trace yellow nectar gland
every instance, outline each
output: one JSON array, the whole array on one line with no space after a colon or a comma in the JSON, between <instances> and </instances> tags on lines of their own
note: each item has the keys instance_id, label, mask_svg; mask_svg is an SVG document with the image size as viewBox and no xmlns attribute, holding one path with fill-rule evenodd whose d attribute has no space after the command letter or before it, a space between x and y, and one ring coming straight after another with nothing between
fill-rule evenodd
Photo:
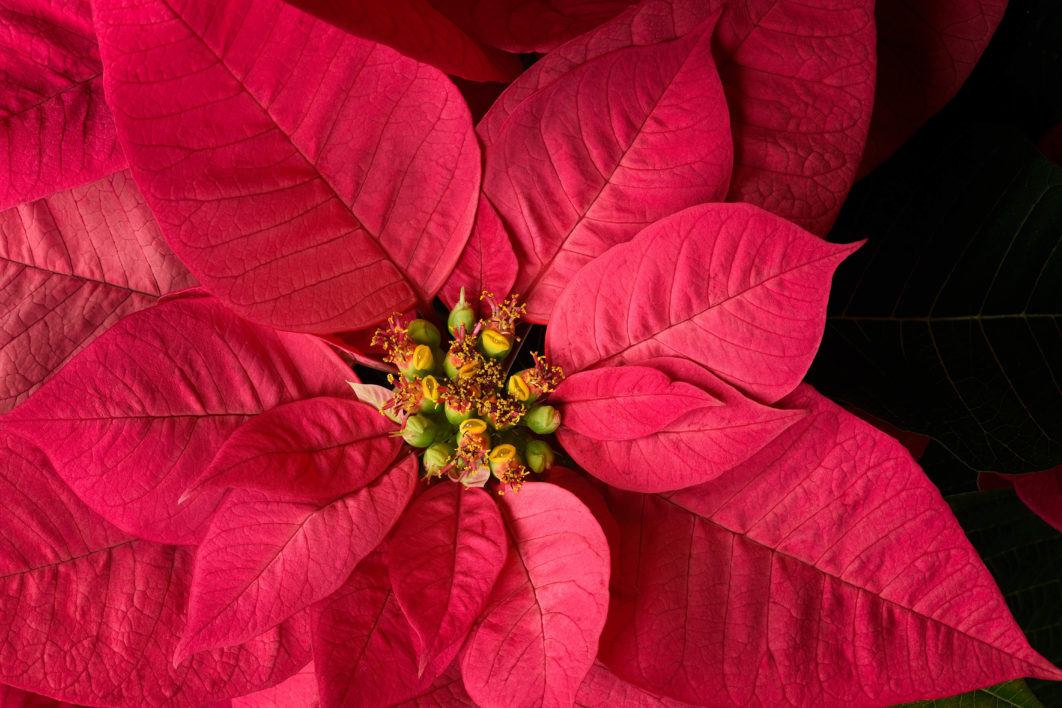
<instances>
[{"instance_id":1,"label":"yellow nectar gland","mask_svg":"<svg viewBox=\"0 0 1062 708\"><path fill-rule=\"evenodd\" d=\"M434 366L434 357L429 346L421 344L416 347L413 354L412 359L413 368L419 371L430 371Z\"/></svg>"},{"instance_id":2,"label":"yellow nectar gland","mask_svg":"<svg viewBox=\"0 0 1062 708\"><path fill-rule=\"evenodd\" d=\"M514 491L518 491L528 473L527 469L518 458L515 447L510 444L502 444L493 448L487 457L492 474L501 482L511 487ZM498 493L505 493L503 489Z\"/></svg>"},{"instance_id":3,"label":"yellow nectar gland","mask_svg":"<svg viewBox=\"0 0 1062 708\"><path fill-rule=\"evenodd\" d=\"M512 397L521 402L526 402L531 396L531 392L527 384L521 376L517 375L513 375L508 379L507 386L507 391Z\"/></svg>"},{"instance_id":4,"label":"yellow nectar gland","mask_svg":"<svg viewBox=\"0 0 1062 708\"><path fill-rule=\"evenodd\" d=\"M423 397L433 403L438 402L440 397L440 392L438 382L434 376L428 375L421 380L421 392Z\"/></svg>"}]
</instances>

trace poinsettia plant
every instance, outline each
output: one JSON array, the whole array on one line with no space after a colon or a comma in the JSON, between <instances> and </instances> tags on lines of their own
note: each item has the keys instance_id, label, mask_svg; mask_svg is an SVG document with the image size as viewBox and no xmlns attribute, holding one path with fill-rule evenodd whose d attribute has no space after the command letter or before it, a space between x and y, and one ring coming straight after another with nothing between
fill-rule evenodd
<instances>
[{"instance_id":1,"label":"poinsettia plant","mask_svg":"<svg viewBox=\"0 0 1062 708\"><path fill-rule=\"evenodd\" d=\"M656 0L579 3L376 2L104 0L63 3L3 2L7 176L0 198L7 303L0 482L4 489L4 539L0 547L0 697L16 706L39 695L86 705L880 705L955 694L1026 676L1062 680L1062 672L1031 649L947 505L902 445L800 383L819 347L832 272L858 245L823 241L856 175L882 160L959 87L999 20L1003 6L962 2L923 21L949 30L932 49L955 60L946 81L888 70L875 95L876 56L904 56L901 3ZM468 102L482 80L506 85L474 128Z\"/></svg>"}]
</instances>

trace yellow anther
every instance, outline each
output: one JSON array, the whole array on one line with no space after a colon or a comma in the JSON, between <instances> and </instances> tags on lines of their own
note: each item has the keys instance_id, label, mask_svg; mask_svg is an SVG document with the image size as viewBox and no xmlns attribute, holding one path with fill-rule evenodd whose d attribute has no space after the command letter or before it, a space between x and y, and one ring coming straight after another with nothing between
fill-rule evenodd
<instances>
[{"instance_id":1,"label":"yellow anther","mask_svg":"<svg viewBox=\"0 0 1062 708\"><path fill-rule=\"evenodd\" d=\"M429 346L421 344L416 347L413 354L412 361L413 367L420 371L426 371L431 370L434 366L434 357Z\"/></svg>"},{"instance_id":2,"label":"yellow anther","mask_svg":"<svg viewBox=\"0 0 1062 708\"><path fill-rule=\"evenodd\" d=\"M512 397L521 402L527 401L531 397L531 392L527 384L522 377L517 374L509 378L507 385L508 392Z\"/></svg>"},{"instance_id":3,"label":"yellow anther","mask_svg":"<svg viewBox=\"0 0 1062 708\"><path fill-rule=\"evenodd\" d=\"M425 398L432 402L438 402L440 393L438 383L434 376L428 375L421 380L421 390L424 398Z\"/></svg>"}]
</instances>

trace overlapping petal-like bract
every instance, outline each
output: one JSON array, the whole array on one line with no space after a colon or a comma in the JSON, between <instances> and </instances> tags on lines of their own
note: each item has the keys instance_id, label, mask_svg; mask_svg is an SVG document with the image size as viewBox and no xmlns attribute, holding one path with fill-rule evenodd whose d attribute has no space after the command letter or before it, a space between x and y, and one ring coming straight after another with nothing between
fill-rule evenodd
<instances>
[{"instance_id":1,"label":"overlapping petal-like bract","mask_svg":"<svg viewBox=\"0 0 1062 708\"><path fill-rule=\"evenodd\" d=\"M128 171L123 170L89 183L0 212L0 294L5 305L0 316L0 411L10 410L93 339L124 316L153 304L161 295L194 285L195 281L170 250Z\"/></svg>"},{"instance_id":2,"label":"overlapping petal-like bract","mask_svg":"<svg viewBox=\"0 0 1062 708\"><path fill-rule=\"evenodd\" d=\"M438 70L403 57L387 47L356 38L276 0L232 0L211 4L100 0L93 5L104 59L108 102L133 171L171 247L208 290L241 316L276 328L324 333L371 326L393 313L432 300L456 262L469 233L477 200L479 153L467 108L453 84Z\"/></svg>"},{"instance_id":3,"label":"overlapping petal-like bract","mask_svg":"<svg viewBox=\"0 0 1062 708\"><path fill-rule=\"evenodd\" d=\"M732 163L732 148L726 106L709 43L717 14L706 14L682 35L658 31L651 21L659 7L629 10L595 33L592 53L584 37L542 59L543 68L520 77L484 118L485 168L482 193L509 229L520 266L514 289L526 298L529 320L544 324L562 287L578 269L611 246L627 241L641 228L686 206L722 199L728 187ZM650 32L640 25L649 14ZM591 106L610 106L607 112Z\"/></svg>"},{"instance_id":4,"label":"overlapping petal-like bract","mask_svg":"<svg viewBox=\"0 0 1062 708\"><path fill-rule=\"evenodd\" d=\"M620 565L613 574L612 608L602 641L604 662L623 679L672 698L697 703L712 695L715 705L811 705L815 704L888 705L927 695L949 695L1020 676L1062 679L1062 673L1033 651L1011 617L1000 592L936 490L902 446L803 386L780 404L813 411L743 465L708 484L663 495L613 492L609 502L624 531Z\"/></svg>"},{"instance_id":5,"label":"overlapping petal-like bract","mask_svg":"<svg viewBox=\"0 0 1062 708\"><path fill-rule=\"evenodd\" d=\"M1062 532L1062 466L1047 470L1025 474L1004 474L983 472L979 475L978 484L982 489L1013 488L1018 497L1034 512L1052 526Z\"/></svg>"},{"instance_id":6,"label":"overlapping petal-like bract","mask_svg":"<svg viewBox=\"0 0 1062 708\"><path fill-rule=\"evenodd\" d=\"M712 42L730 113L734 144L734 173L727 200L752 203L781 216L818 235L825 235L832 225L853 182L871 119L875 81L874 0L727 0Z\"/></svg>"},{"instance_id":7,"label":"overlapping petal-like bract","mask_svg":"<svg viewBox=\"0 0 1062 708\"><path fill-rule=\"evenodd\" d=\"M6 0L0 8L0 137L0 211L53 193L96 180L125 167L125 158L119 146L111 114L104 101L102 71L89 0Z\"/></svg>"},{"instance_id":8,"label":"overlapping petal-like bract","mask_svg":"<svg viewBox=\"0 0 1062 708\"><path fill-rule=\"evenodd\" d=\"M305 616L296 618L240 646L200 653L175 667L171 659L186 617L187 594L192 571L192 550L132 538L90 511L53 472L42 452L6 432L0 440L0 490L4 503L4 530L0 543L0 682L79 704L129 706L162 705L193 708L269 686L287 677L309 660L309 629Z\"/></svg>"},{"instance_id":9,"label":"overlapping petal-like bract","mask_svg":"<svg viewBox=\"0 0 1062 708\"><path fill-rule=\"evenodd\" d=\"M567 372L620 363L637 363L656 356L684 356L704 366L727 382L755 398L771 403L791 391L805 374L821 340L830 279L835 268L855 246L827 244L790 223L748 204L707 204L682 211L643 230L632 242L617 246L578 273L559 300L546 335L549 356Z\"/></svg>"},{"instance_id":10,"label":"overlapping petal-like bract","mask_svg":"<svg viewBox=\"0 0 1062 708\"><path fill-rule=\"evenodd\" d=\"M526 483L518 492L502 496L500 505L510 540L509 554L484 612L465 644L460 659L465 688L476 704L488 708L523 708L570 705L597 652L597 641L607 610L609 563L607 543L593 516L574 495L552 484Z\"/></svg>"},{"instance_id":11,"label":"overlapping petal-like bract","mask_svg":"<svg viewBox=\"0 0 1062 708\"><path fill-rule=\"evenodd\" d=\"M318 395L347 395L349 371L324 343L308 336L278 332L240 320L213 298L178 298L125 318L90 345L3 420L6 427L24 435L44 449L62 478L91 508L118 527L141 538L185 545L197 542L224 492L215 489L178 506L178 499L207 466L225 439L251 417L281 404Z\"/></svg>"}]
</instances>

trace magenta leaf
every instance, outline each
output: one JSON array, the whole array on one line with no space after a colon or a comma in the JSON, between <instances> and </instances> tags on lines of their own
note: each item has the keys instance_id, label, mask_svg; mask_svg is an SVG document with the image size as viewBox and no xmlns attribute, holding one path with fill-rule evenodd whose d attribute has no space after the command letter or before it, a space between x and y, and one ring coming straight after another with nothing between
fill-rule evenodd
<instances>
[{"instance_id":1,"label":"magenta leaf","mask_svg":"<svg viewBox=\"0 0 1062 708\"><path fill-rule=\"evenodd\" d=\"M476 297L486 290L503 300L511 291L516 280L519 267L510 238L495 209L486 199L480 199L474 229L453 271L441 290L440 296L450 309L459 301L461 288L465 288L467 297L474 304Z\"/></svg>"},{"instance_id":2,"label":"magenta leaf","mask_svg":"<svg viewBox=\"0 0 1062 708\"><path fill-rule=\"evenodd\" d=\"M483 132L485 147L484 195L511 233L520 268L515 287L526 299L529 321L544 323L561 289L581 267L613 245L630 240L639 229L681 209L702 202L723 199L729 184L733 151L726 105L711 53L710 38L717 12L677 39L670 24L654 36L631 26L643 16L632 10L609 23L594 37L602 43L581 62L572 57L587 54L579 39L573 49L546 56L540 63L548 65L526 78L520 77L500 99L498 111L507 114L501 122L489 112L483 121L499 127ZM510 91L522 97L516 106L505 98ZM527 80L535 89L529 93L520 85Z\"/></svg>"},{"instance_id":3,"label":"magenta leaf","mask_svg":"<svg viewBox=\"0 0 1062 708\"><path fill-rule=\"evenodd\" d=\"M551 405L562 407L564 426L578 434L600 440L623 441L641 438L665 429L676 420L702 408L721 406L720 401L700 388L680 381L672 381L665 373L646 366L602 367L580 372L565 379L550 398Z\"/></svg>"},{"instance_id":4,"label":"magenta leaf","mask_svg":"<svg viewBox=\"0 0 1062 708\"><path fill-rule=\"evenodd\" d=\"M267 492L270 500L302 500L337 496L364 486L382 473L398 453L402 440L391 435L398 427L372 407L349 398L317 397L280 405L253 418L232 433L222 446L200 479L192 485L193 489L237 487Z\"/></svg>"},{"instance_id":5,"label":"magenta leaf","mask_svg":"<svg viewBox=\"0 0 1062 708\"><path fill-rule=\"evenodd\" d=\"M939 494L901 445L802 386L782 404L812 411L746 463L706 485L661 496L614 492L611 505L624 531L620 565L615 571L609 621L602 640L602 660L621 678L660 694L698 704L711 695L716 705L889 705L929 695L949 695L1023 675L1062 679L1061 672L1030 649L998 589Z\"/></svg>"},{"instance_id":6,"label":"magenta leaf","mask_svg":"<svg viewBox=\"0 0 1062 708\"><path fill-rule=\"evenodd\" d=\"M1056 529L1062 532L1062 466L1038 472L1023 474L1006 474L983 472L978 475L978 486L982 489L1013 488L1018 497L1035 513Z\"/></svg>"},{"instance_id":7,"label":"magenta leaf","mask_svg":"<svg viewBox=\"0 0 1062 708\"><path fill-rule=\"evenodd\" d=\"M323 708L394 705L430 692L434 678L446 669L445 665L431 665L419 675L413 630L402 611L390 585L386 551L380 550L366 557L337 592L314 607L313 651L318 671L318 686Z\"/></svg>"},{"instance_id":8,"label":"magenta leaf","mask_svg":"<svg viewBox=\"0 0 1062 708\"><path fill-rule=\"evenodd\" d=\"M811 0L803 3L790 0L728 0L712 41L733 124L735 153L733 178L727 200L753 203L822 236L833 223L853 181L864 146L874 98L875 52L874 0Z\"/></svg>"},{"instance_id":9,"label":"magenta leaf","mask_svg":"<svg viewBox=\"0 0 1062 708\"><path fill-rule=\"evenodd\" d=\"M410 499L417 477L417 458L408 456L372 484L327 503L305 503L273 500L268 493L245 489L232 492L219 507L196 554L196 562L189 601L189 620L174 659L179 662L190 654L213 647L234 645L250 639L338 589L361 559L379 545Z\"/></svg>"},{"instance_id":10,"label":"magenta leaf","mask_svg":"<svg viewBox=\"0 0 1062 708\"><path fill-rule=\"evenodd\" d=\"M495 504L487 491L444 483L434 486L415 500L396 527L391 537L389 567L391 583L396 598L415 633L414 638L420 665L424 666L438 658L445 664L453 659L475 620L484 608L491 590L505 561L508 548L503 522Z\"/></svg>"},{"instance_id":11,"label":"magenta leaf","mask_svg":"<svg viewBox=\"0 0 1062 708\"><path fill-rule=\"evenodd\" d=\"M618 561L618 554L620 538L620 531L618 523L611 513L601 492L602 485L595 486L582 473L555 464L542 474L542 481L558 486L572 493L584 504L594 517L606 538L610 553L610 568L615 566Z\"/></svg>"},{"instance_id":12,"label":"magenta leaf","mask_svg":"<svg viewBox=\"0 0 1062 708\"><path fill-rule=\"evenodd\" d=\"M914 8L902 0L878 0L875 9L877 36L877 80L874 103L865 150L859 169L861 177L886 159L930 117L936 113L958 92L987 46L1007 7L1007 0L940 0L920 3Z\"/></svg>"},{"instance_id":13,"label":"magenta leaf","mask_svg":"<svg viewBox=\"0 0 1062 708\"><path fill-rule=\"evenodd\" d=\"M571 705L579 686L594 661L608 603L609 553L605 537L590 511L572 494L549 483L527 483L518 491L499 498L510 542L509 554L483 614L467 639L460 658L466 691L476 704L485 708Z\"/></svg>"},{"instance_id":14,"label":"magenta leaf","mask_svg":"<svg viewBox=\"0 0 1062 708\"><path fill-rule=\"evenodd\" d=\"M395 708L476 708L476 704L472 702L464 688L458 662L455 661L426 689L421 693L401 703L395 705Z\"/></svg>"},{"instance_id":15,"label":"magenta leaf","mask_svg":"<svg viewBox=\"0 0 1062 708\"><path fill-rule=\"evenodd\" d=\"M434 296L456 263L472 225L479 181L479 152L467 109L456 88L441 72L372 42L355 38L276 0L229 0L206 7L194 2L99 0L94 7L104 61L107 98L115 113L118 132L134 173L171 247L205 287L243 317L279 328L323 333L367 327Z\"/></svg>"},{"instance_id":16,"label":"magenta leaf","mask_svg":"<svg viewBox=\"0 0 1062 708\"><path fill-rule=\"evenodd\" d=\"M0 91L0 153L6 158L0 185L0 211L56 192L91 182L127 166L116 136L113 120L104 100L100 62L89 0L41 3L30 0L9 0L0 7Z\"/></svg>"},{"instance_id":17,"label":"magenta leaf","mask_svg":"<svg viewBox=\"0 0 1062 708\"><path fill-rule=\"evenodd\" d=\"M509 82L521 71L521 64L517 58L482 45L468 35L434 6L441 4L432 0L390 0L385 3L374 0L285 0L290 4L300 8L354 35L390 46L409 57L433 65L444 72L476 81Z\"/></svg>"},{"instance_id":18,"label":"magenta leaf","mask_svg":"<svg viewBox=\"0 0 1062 708\"><path fill-rule=\"evenodd\" d=\"M153 304L162 294L194 285L195 281L169 249L130 174L124 170L93 182L0 212L0 286L7 306L1 316L0 355L4 375L0 380L0 412L12 409L94 338L124 316Z\"/></svg>"},{"instance_id":19,"label":"magenta leaf","mask_svg":"<svg viewBox=\"0 0 1062 708\"><path fill-rule=\"evenodd\" d=\"M577 36L593 29L635 3L635 0L596 0L589 2L581 0L496 0L486 3L475 0L433 0L433 4L439 7L452 19L471 34L494 46L513 52L522 53L529 52L544 53Z\"/></svg>"},{"instance_id":20,"label":"magenta leaf","mask_svg":"<svg viewBox=\"0 0 1062 708\"><path fill-rule=\"evenodd\" d=\"M574 703L577 708L610 708L621 705L625 708L689 708L689 704L662 697L621 680L600 663L596 661L580 686Z\"/></svg>"},{"instance_id":21,"label":"magenta leaf","mask_svg":"<svg viewBox=\"0 0 1062 708\"><path fill-rule=\"evenodd\" d=\"M547 350L568 375L593 366L637 363L656 356L683 356L700 363L732 385L760 400L771 403L792 390L805 374L821 340L830 280L835 267L857 246L828 244L786 221L750 205L710 204L691 208L644 229L634 241L616 247L582 270L568 285L555 308L547 334Z\"/></svg>"},{"instance_id":22,"label":"magenta leaf","mask_svg":"<svg viewBox=\"0 0 1062 708\"><path fill-rule=\"evenodd\" d=\"M313 337L277 332L240 320L211 298L173 300L125 318L89 345L20 406L4 417L5 426L29 438L45 450L61 477L92 509L123 530L145 539L180 544L197 543L224 491L204 493L180 507L176 501L205 469L225 439L251 417L280 404L317 395L345 395L350 372L325 344Z\"/></svg>"},{"instance_id":23,"label":"magenta leaf","mask_svg":"<svg viewBox=\"0 0 1062 708\"><path fill-rule=\"evenodd\" d=\"M0 492L5 500L0 556L0 682L75 703L139 707L144 705L199 706L269 686L284 679L309 660L309 627L305 617L296 618L239 647L202 653L175 668L170 660L185 621L185 607L192 568L191 550L132 538L93 513L58 478L41 452L7 433L0 441Z\"/></svg>"},{"instance_id":24,"label":"magenta leaf","mask_svg":"<svg viewBox=\"0 0 1062 708\"><path fill-rule=\"evenodd\" d=\"M311 661L301 670L277 685L257 692L242 696L233 699L231 708L318 708L320 704L318 699L316 674L314 665Z\"/></svg>"},{"instance_id":25,"label":"magenta leaf","mask_svg":"<svg viewBox=\"0 0 1062 708\"><path fill-rule=\"evenodd\" d=\"M18 689L10 686L0 685L0 706L7 708L79 708L73 704Z\"/></svg>"},{"instance_id":26,"label":"magenta leaf","mask_svg":"<svg viewBox=\"0 0 1062 708\"><path fill-rule=\"evenodd\" d=\"M660 492L692 486L712 479L746 460L805 414L801 411L770 408L747 398L696 364L685 359L661 358L646 361L646 367L607 367L578 374L562 383L551 401L562 404L562 425L556 434L568 454L588 472L614 487L641 492ZM625 369L653 372L654 376L699 392L702 405L681 410L679 415L661 417L667 422L655 429L647 428L638 435L623 439L610 434L609 427L598 423L596 418L570 420L571 405L566 402L568 381L590 374L622 380Z\"/></svg>"}]
</instances>

